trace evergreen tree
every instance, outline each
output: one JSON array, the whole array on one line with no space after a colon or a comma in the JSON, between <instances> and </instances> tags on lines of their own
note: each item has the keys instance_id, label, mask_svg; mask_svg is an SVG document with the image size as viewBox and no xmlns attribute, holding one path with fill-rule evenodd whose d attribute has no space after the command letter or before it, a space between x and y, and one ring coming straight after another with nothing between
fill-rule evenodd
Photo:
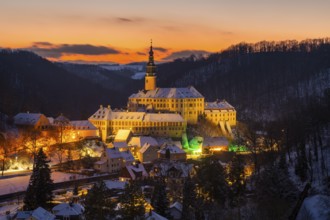
<instances>
[{"instance_id":1,"label":"evergreen tree","mask_svg":"<svg viewBox=\"0 0 330 220\"><path fill-rule=\"evenodd\" d=\"M287 219L292 207L296 202L298 192L297 189L290 179L286 166L283 166L282 161L278 164L267 166L265 168L260 175L260 178L258 178L255 185L256 203L258 207L255 211L259 213L261 219L269 218L269 214L271 213L273 219Z\"/></svg>"},{"instance_id":2,"label":"evergreen tree","mask_svg":"<svg viewBox=\"0 0 330 220\"><path fill-rule=\"evenodd\" d=\"M169 202L167 197L166 188L166 184L164 179L162 178L156 182L151 202L152 207L154 208L157 213L165 217L168 215L167 213L169 206Z\"/></svg>"},{"instance_id":3,"label":"evergreen tree","mask_svg":"<svg viewBox=\"0 0 330 220\"><path fill-rule=\"evenodd\" d=\"M73 195L77 196L79 193L78 189L78 185L76 183L73 190Z\"/></svg>"},{"instance_id":4,"label":"evergreen tree","mask_svg":"<svg viewBox=\"0 0 330 220\"><path fill-rule=\"evenodd\" d=\"M168 160L170 160L171 156L171 153L169 149L167 148L165 152L165 158Z\"/></svg>"},{"instance_id":5,"label":"evergreen tree","mask_svg":"<svg viewBox=\"0 0 330 220\"><path fill-rule=\"evenodd\" d=\"M94 185L88 193L86 197L85 204L85 216L87 220L103 220L111 218L109 217L114 217L114 204L110 202L107 198L108 190L104 182L100 181L94 184Z\"/></svg>"},{"instance_id":6,"label":"evergreen tree","mask_svg":"<svg viewBox=\"0 0 330 220\"><path fill-rule=\"evenodd\" d=\"M47 157L41 147L35 158L34 166L24 200L24 210L31 210L35 209L40 206L46 209L48 204L52 199L53 182L51 179L51 171L49 167Z\"/></svg>"},{"instance_id":7,"label":"evergreen tree","mask_svg":"<svg viewBox=\"0 0 330 220\"><path fill-rule=\"evenodd\" d=\"M298 148L297 151L297 162L295 166L295 173L300 177L301 181L305 181L307 179L308 163L306 153L305 143L301 143Z\"/></svg>"},{"instance_id":8,"label":"evergreen tree","mask_svg":"<svg viewBox=\"0 0 330 220\"><path fill-rule=\"evenodd\" d=\"M199 210L200 207L196 207L196 199L195 184L193 180L189 176L185 181L184 183L183 190L182 212L182 217L180 218L184 220L188 220L192 219L192 209L193 211L195 207L195 211Z\"/></svg>"},{"instance_id":9,"label":"evergreen tree","mask_svg":"<svg viewBox=\"0 0 330 220\"><path fill-rule=\"evenodd\" d=\"M73 161L72 150L69 148L67 152L67 160L66 167L68 170L72 170L73 168Z\"/></svg>"},{"instance_id":10,"label":"evergreen tree","mask_svg":"<svg viewBox=\"0 0 330 220\"><path fill-rule=\"evenodd\" d=\"M144 218L145 210L145 200L140 185L135 182L132 181L125 186L125 189L123 194L120 199L121 206L121 211L122 219L128 220L135 219L142 219Z\"/></svg>"},{"instance_id":11,"label":"evergreen tree","mask_svg":"<svg viewBox=\"0 0 330 220\"><path fill-rule=\"evenodd\" d=\"M244 166L242 158L237 155L235 155L229 166L228 180L229 184L229 189L230 187L229 193L230 205L233 206L239 206L241 201L243 197L243 194L245 190L244 170Z\"/></svg>"},{"instance_id":12,"label":"evergreen tree","mask_svg":"<svg viewBox=\"0 0 330 220\"><path fill-rule=\"evenodd\" d=\"M204 195L206 200L213 203L213 202L217 202L217 204L224 206L226 201L226 197L228 193L228 187L227 183L225 179L225 174L224 169L220 163L216 160L212 158L205 158L200 165L200 167L197 172L197 175L198 185L202 191L202 195Z\"/></svg>"}]
</instances>

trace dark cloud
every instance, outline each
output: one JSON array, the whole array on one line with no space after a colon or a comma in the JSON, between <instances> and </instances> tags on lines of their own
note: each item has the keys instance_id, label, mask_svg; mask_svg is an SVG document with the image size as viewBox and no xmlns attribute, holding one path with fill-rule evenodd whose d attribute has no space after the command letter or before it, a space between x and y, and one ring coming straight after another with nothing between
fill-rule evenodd
<instances>
[{"instance_id":1,"label":"dark cloud","mask_svg":"<svg viewBox=\"0 0 330 220\"><path fill-rule=\"evenodd\" d=\"M138 23L148 20L142 17L113 17L111 18L107 18L102 20L110 21L108 20L113 21L114 21L118 23L126 24L133 23Z\"/></svg>"},{"instance_id":2,"label":"dark cloud","mask_svg":"<svg viewBox=\"0 0 330 220\"><path fill-rule=\"evenodd\" d=\"M133 20L128 18L117 17L116 20L119 22L133 22Z\"/></svg>"},{"instance_id":3,"label":"dark cloud","mask_svg":"<svg viewBox=\"0 0 330 220\"><path fill-rule=\"evenodd\" d=\"M168 49L160 47L153 47L153 51L154 50L162 52L167 52L168 50Z\"/></svg>"},{"instance_id":4,"label":"dark cloud","mask_svg":"<svg viewBox=\"0 0 330 220\"><path fill-rule=\"evenodd\" d=\"M122 53L118 50L108 47L102 46L98 46L87 44L53 44L49 42L34 42L31 47L24 49L27 49L37 53L38 54L42 56L54 58L58 58L62 56L64 54L69 54L90 55L97 55L114 54L118 54Z\"/></svg>"},{"instance_id":5,"label":"dark cloud","mask_svg":"<svg viewBox=\"0 0 330 220\"><path fill-rule=\"evenodd\" d=\"M210 52L202 50L182 50L184 51L180 51L174 52L162 59L164 61L170 61L175 59L188 57L192 55L199 56L204 56L210 54Z\"/></svg>"},{"instance_id":6,"label":"dark cloud","mask_svg":"<svg viewBox=\"0 0 330 220\"><path fill-rule=\"evenodd\" d=\"M136 52L137 55L140 55L143 56L141 55L145 56L146 54L147 53L140 52Z\"/></svg>"},{"instance_id":7,"label":"dark cloud","mask_svg":"<svg viewBox=\"0 0 330 220\"><path fill-rule=\"evenodd\" d=\"M46 47L53 46L53 44L49 42L34 42L32 45L36 47L41 47L42 46Z\"/></svg>"}]
</instances>

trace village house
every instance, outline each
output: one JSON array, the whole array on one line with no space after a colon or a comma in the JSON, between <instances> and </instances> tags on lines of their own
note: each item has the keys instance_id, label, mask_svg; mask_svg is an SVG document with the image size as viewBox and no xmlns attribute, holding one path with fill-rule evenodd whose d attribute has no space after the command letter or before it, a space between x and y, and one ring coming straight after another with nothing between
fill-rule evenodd
<instances>
[{"instance_id":1,"label":"village house","mask_svg":"<svg viewBox=\"0 0 330 220\"><path fill-rule=\"evenodd\" d=\"M158 158L160 159L177 160L186 160L186 152L174 144L165 143L158 152Z\"/></svg>"},{"instance_id":2,"label":"village house","mask_svg":"<svg viewBox=\"0 0 330 220\"><path fill-rule=\"evenodd\" d=\"M134 163L131 165L126 165L121 171L119 175L120 182L121 181L127 181L134 180L143 179L148 177L148 174L144 167L142 163Z\"/></svg>"}]
</instances>

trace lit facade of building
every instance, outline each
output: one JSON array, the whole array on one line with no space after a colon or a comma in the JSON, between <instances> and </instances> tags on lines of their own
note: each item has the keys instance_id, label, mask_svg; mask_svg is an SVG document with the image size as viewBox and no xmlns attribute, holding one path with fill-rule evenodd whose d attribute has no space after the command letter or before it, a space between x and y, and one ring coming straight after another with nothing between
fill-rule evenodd
<instances>
[{"instance_id":1,"label":"lit facade of building","mask_svg":"<svg viewBox=\"0 0 330 220\"><path fill-rule=\"evenodd\" d=\"M169 113L165 114L154 113L138 112L134 112L112 111L111 106L105 107L101 106L89 119L92 124L99 129L99 134L104 141L110 135L115 134L121 129L131 130L134 134L143 135L161 136L168 137L181 137L186 128L186 123L184 119L178 114Z\"/></svg>"},{"instance_id":2,"label":"lit facade of building","mask_svg":"<svg viewBox=\"0 0 330 220\"><path fill-rule=\"evenodd\" d=\"M93 115L88 119L92 124L99 129L100 135L104 141L109 135L114 134L121 129L130 129L134 134L173 137L181 137L185 130L187 124L197 124L200 117L205 116L207 120L223 128L231 134L231 126L236 126L236 111L234 107L225 102L218 103L218 102L211 103L205 102L203 95L196 90L193 86L182 88L157 88L156 83L156 66L154 62L153 49L151 44L150 48L145 79L145 89L131 95L128 101L128 112L118 111L112 111L110 107L106 108L102 107Z\"/></svg>"},{"instance_id":3,"label":"lit facade of building","mask_svg":"<svg viewBox=\"0 0 330 220\"><path fill-rule=\"evenodd\" d=\"M197 124L199 115L202 115L204 110L204 97L192 86L184 88L156 88L156 67L154 63L153 51L152 44L149 53L149 60L147 66L147 70L145 78L145 89L137 93L133 94L129 97L128 104L128 111L136 111L142 108L144 110L149 111L167 113L165 112L179 113L184 119L187 123L192 124Z\"/></svg>"},{"instance_id":4,"label":"lit facade of building","mask_svg":"<svg viewBox=\"0 0 330 220\"><path fill-rule=\"evenodd\" d=\"M223 100L224 101L206 102L205 105L205 109L204 111L206 120L210 121L214 124L219 124L219 122L229 123L230 126L236 126L236 111L234 107L230 105L227 101Z\"/></svg>"}]
</instances>

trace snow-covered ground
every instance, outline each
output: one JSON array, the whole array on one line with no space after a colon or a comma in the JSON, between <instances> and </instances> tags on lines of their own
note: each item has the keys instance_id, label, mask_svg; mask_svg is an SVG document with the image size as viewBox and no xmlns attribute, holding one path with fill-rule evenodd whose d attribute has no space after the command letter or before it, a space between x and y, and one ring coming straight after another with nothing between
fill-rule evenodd
<instances>
[{"instance_id":1,"label":"snow-covered ground","mask_svg":"<svg viewBox=\"0 0 330 220\"><path fill-rule=\"evenodd\" d=\"M329 220L330 218L330 198L329 196L321 195L315 195L305 199L299 213L297 217L297 220L313 219L322 220Z\"/></svg>"},{"instance_id":2,"label":"snow-covered ground","mask_svg":"<svg viewBox=\"0 0 330 220\"><path fill-rule=\"evenodd\" d=\"M139 80L144 78L146 73L144 72L136 72L131 78L135 80Z\"/></svg>"},{"instance_id":3,"label":"snow-covered ground","mask_svg":"<svg viewBox=\"0 0 330 220\"><path fill-rule=\"evenodd\" d=\"M17 213L15 212L23 206L21 205L13 204L10 204L0 207L0 220L7 220L6 216L6 212L9 211L11 212L9 213Z\"/></svg>"},{"instance_id":4,"label":"snow-covered ground","mask_svg":"<svg viewBox=\"0 0 330 220\"><path fill-rule=\"evenodd\" d=\"M29 175L27 176L21 176L4 179L0 179L0 195L22 191L26 190L27 187L29 182L30 177ZM59 172L53 172L52 175L52 179L53 179L55 183L68 181L74 179L83 179L88 177L84 175L72 174L71 174Z\"/></svg>"}]
</instances>

